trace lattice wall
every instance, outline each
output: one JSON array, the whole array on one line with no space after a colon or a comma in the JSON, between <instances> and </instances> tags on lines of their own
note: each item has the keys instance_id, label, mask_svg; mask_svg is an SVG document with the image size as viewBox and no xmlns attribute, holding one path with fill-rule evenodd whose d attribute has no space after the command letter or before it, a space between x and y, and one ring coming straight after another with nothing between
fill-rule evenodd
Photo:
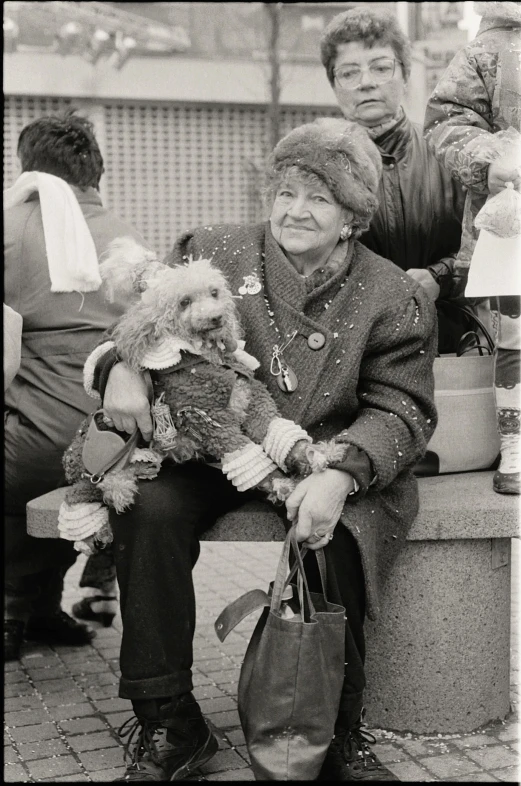
<instances>
[{"instance_id":1,"label":"lattice wall","mask_svg":"<svg viewBox=\"0 0 521 786\"><path fill-rule=\"evenodd\" d=\"M182 231L201 224L256 221L260 216L255 170L263 161L268 124L265 107L258 107L186 104L182 105L111 101L91 108L105 162L102 193L106 205L138 229L159 254L163 255ZM72 99L50 99L7 96L5 108L4 162L4 181L8 186L17 173L14 162L17 137L23 125L36 116L61 109L70 104L79 105ZM286 108L282 114L282 133L324 114L338 114L333 110Z\"/></svg>"}]
</instances>

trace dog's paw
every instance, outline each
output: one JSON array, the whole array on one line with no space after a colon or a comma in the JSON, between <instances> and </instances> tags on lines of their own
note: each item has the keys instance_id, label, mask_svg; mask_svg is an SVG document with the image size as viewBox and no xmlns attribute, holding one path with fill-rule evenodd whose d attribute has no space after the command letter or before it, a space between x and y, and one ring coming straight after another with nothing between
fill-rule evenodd
<instances>
[{"instance_id":1,"label":"dog's paw","mask_svg":"<svg viewBox=\"0 0 521 786\"><path fill-rule=\"evenodd\" d=\"M125 469L108 473L102 481L97 485L103 493L103 501L119 513L123 512L133 505L138 489L138 484L133 469Z\"/></svg>"},{"instance_id":2,"label":"dog's paw","mask_svg":"<svg viewBox=\"0 0 521 786\"><path fill-rule=\"evenodd\" d=\"M315 444L308 444L306 447L306 456L312 471L313 472L322 472L330 466L339 463L344 459L346 446L335 442L334 440L320 442Z\"/></svg>"},{"instance_id":3,"label":"dog's paw","mask_svg":"<svg viewBox=\"0 0 521 786\"><path fill-rule=\"evenodd\" d=\"M268 497L269 501L274 502L283 502L288 498L295 488L297 484L292 478L286 477L282 478L274 478L272 481L272 490Z\"/></svg>"}]
</instances>

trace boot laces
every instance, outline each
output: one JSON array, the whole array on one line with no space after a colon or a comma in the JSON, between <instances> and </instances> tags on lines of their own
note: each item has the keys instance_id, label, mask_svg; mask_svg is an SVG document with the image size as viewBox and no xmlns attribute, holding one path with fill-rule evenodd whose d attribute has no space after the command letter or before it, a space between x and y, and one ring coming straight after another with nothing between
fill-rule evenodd
<instances>
[{"instance_id":1,"label":"boot laces","mask_svg":"<svg viewBox=\"0 0 521 786\"><path fill-rule=\"evenodd\" d=\"M340 739L341 748L344 758L348 761L357 764L367 770L374 770L379 768L380 764L374 753L369 746L376 744L376 738L367 729L364 723L360 720L351 729L347 730L339 735Z\"/></svg>"},{"instance_id":2,"label":"boot laces","mask_svg":"<svg viewBox=\"0 0 521 786\"><path fill-rule=\"evenodd\" d=\"M124 761L130 760L131 765L139 769L139 763L140 757L144 754L148 754L153 762L157 764L159 759L157 747L154 737L161 726L161 722L156 722L150 721L136 717L130 717L119 728L118 733L121 739L128 738L124 744ZM134 747L132 753L130 750L133 745Z\"/></svg>"}]
</instances>

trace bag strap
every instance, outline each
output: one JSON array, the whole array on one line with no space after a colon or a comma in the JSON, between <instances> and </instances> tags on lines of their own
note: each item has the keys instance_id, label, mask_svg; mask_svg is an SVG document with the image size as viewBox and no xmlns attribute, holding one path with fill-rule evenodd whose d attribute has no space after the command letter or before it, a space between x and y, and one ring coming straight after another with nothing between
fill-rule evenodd
<instances>
[{"instance_id":1,"label":"bag strap","mask_svg":"<svg viewBox=\"0 0 521 786\"><path fill-rule=\"evenodd\" d=\"M293 525L287 535L285 540L283 550L278 565L274 582L270 607L272 612L279 612L281 607L283 591L286 585L285 577L288 564L290 551L292 550L296 561L296 568L300 574L303 581L305 598L308 604L309 611L311 615L315 614L315 609L311 597L300 550L296 538L296 529ZM303 614L305 609L302 609Z\"/></svg>"},{"instance_id":2,"label":"bag strap","mask_svg":"<svg viewBox=\"0 0 521 786\"><path fill-rule=\"evenodd\" d=\"M106 462L95 472L90 475L90 482L96 485L101 482L108 471L126 457L126 460L122 467L126 467L130 460L131 455L137 444L139 439L139 429L136 425L136 427L125 444ZM153 397L153 387L150 372L144 369L143 375L147 390L147 398L151 404ZM98 410L93 414L93 418L99 412L104 410Z\"/></svg>"},{"instance_id":3,"label":"bag strap","mask_svg":"<svg viewBox=\"0 0 521 786\"><path fill-rule=\"evenodd\" d=\"M273 592L271 598L264 590L255 589L247 592L225 607L215 621L214 628L217 636L222 643L231 631L245 618L257 610L270 607L273 596ZM326 564L323 549L315 551L320 570L323 590L325 598L326 578ZM283 590L298 570L298 563L296 561L283 586ZM289 553L288 548L286 561L280 560L279 565L282 564L284 574ZM304 545L300 553L303 557L308 550Z\"/></svg>"},{"instance_id":4,"label":"bag strap","mask_svg":"<svg viewBox=\"0 0 521 786\"><path fill-rule=\"evenodd\" d=\"M315 551L315 554L320 574L322 589L322 593L327 602L327 570L325 556L322 548ZM289 585L297 572L298 566L296 562L295 562L285 581L284 589ZM301 548L300 553L303 560L309 549L304 544Z\"/></svg>"}]
</instances>

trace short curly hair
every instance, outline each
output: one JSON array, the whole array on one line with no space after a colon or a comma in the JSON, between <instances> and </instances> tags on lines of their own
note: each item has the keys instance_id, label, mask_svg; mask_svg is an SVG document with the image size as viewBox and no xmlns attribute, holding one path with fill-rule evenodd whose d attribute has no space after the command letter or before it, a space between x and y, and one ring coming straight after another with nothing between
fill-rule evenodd
<instances>
[{"instance_id":1,"label":"short curly hair","mask_svg":"<svg viewBox=\"0 0 521 786\"><path fill-rule=\"evenodd\" d=\"M76 110L72 109L61 115L50 115L37 118L22 129L18 141L17 152L23 172L38 171L52 174L83 190L89 187L99 188L99 183L104 170L103 159L95 136L93 124L86 118L75 114Z\"/></svg>"},{"instance_id":2,"label":"short curly hair","mask_svg":"<svg viewBox=\"0 0 521 786\"><path fill-rule=\"evenodd\" d=\"M411 69L411 43L400 27L395 16L387 11L375 10L368 7L355 7L334 17L327 26L322 36L320 46L322 64L324 65L330 85L334 84L334 70L338 46L352 42L360 42L368 48L378 45L390 45L395 53L396 58L401 64L403 77L407 82Z\"/></svg>"}]
</instances>

